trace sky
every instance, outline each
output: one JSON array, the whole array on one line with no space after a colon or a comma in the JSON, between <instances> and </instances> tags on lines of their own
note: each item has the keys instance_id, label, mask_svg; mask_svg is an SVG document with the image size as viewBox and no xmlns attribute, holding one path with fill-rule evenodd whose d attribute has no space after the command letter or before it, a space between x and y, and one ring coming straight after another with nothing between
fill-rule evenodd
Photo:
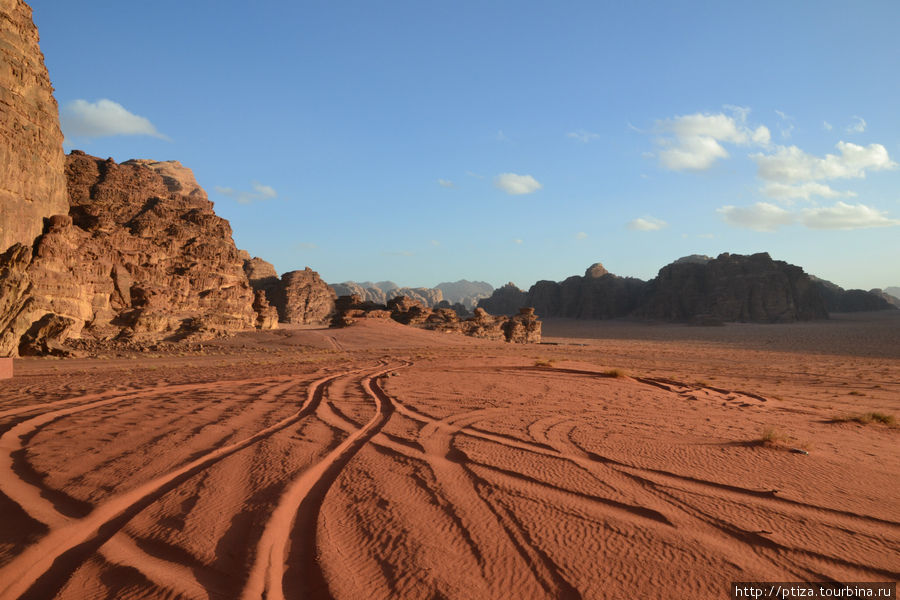
<instances>
[{"instance_id":1,"label":"sky","mask_svg":"<svg viewBox=\"0 0 900 600\"><path fill-rule=\"evenodd\" d=\"M686 255L766 252L846 288L900 286L900 46L896 34L900 2L882 1L675 2L315 1L158 0L146 2L30 0L69 149L80 149L103 158L177 160L191 169L221 215L230 221L237 245L287 271L311 266L328 282L393 280L401 285L428 286L464 278L527 288L539 279L561 280L601 261L614 274L650 279L667 263Z\"/></svg>"}]
</instances>

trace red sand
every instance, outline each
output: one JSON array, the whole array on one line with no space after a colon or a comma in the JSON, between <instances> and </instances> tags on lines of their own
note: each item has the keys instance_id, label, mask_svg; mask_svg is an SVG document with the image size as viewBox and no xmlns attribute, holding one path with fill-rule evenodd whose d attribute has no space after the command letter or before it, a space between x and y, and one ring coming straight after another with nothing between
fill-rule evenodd
<instances>
[{"instance_id":1,"label":"red sand","mask_svg":"<svg viewBox=\"0 0 900 600\"><path fill-rule=\"evenodd\" d=\"M343 330L296 329L244 335L207 344L202 353L79 360L17 359L15 377L0 383L0 600L15 598L711 598L726 597L730 581L897 581L900 570L899 428L881 423L831 422L834 418L876 412L900 417L900 317L881 313L814 324L707 328L559 321L544 324L549 346L510 346L371 321Z\"/></svg>"}]
</instances>

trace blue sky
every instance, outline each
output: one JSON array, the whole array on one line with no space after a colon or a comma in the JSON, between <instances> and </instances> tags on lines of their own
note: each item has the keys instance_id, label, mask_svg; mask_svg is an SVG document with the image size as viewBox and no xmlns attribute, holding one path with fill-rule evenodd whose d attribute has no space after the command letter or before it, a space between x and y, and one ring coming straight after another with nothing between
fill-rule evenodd
<instances>
[{"instance_id":1,"label":"blue sky","mask_svg":"<svg viewBox=\"0 0 900 600\"><path fill-rule=\"evenodd\" d=\"M896 36L900 5L897 1L723 2L316 2L156 1L151 3L31 0L69 148L122 161L132 158L174 159L191 168L222 216L230 220L238 246L273 263L280 272L311 266L328 281L391 279L403 285L429 285L464 278L528 286L540 279L561 280L600 260L613 273L651 279L659 268L682 255L765 252L846 287L900 286L900 76L900 44Z\"/></svg>"}]
</instances>

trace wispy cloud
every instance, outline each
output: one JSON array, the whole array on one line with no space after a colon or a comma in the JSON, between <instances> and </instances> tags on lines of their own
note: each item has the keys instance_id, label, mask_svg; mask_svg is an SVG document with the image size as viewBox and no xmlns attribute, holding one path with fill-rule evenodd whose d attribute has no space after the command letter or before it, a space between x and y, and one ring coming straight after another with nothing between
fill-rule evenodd
<instances>
[{"instance_id":1,"label":"wispy cloud","mask_svg":"<svg viewBox=\"0 0 900 600\"><path fill-rule=\"evenodd\" d=\"M833 128L832 124L827 121L823 121L823 129L825 129L827 131L831 131Z\"/></svg>"},{"instance_id":2,"label":"wispy cloud","mask_svg":"<svg viewBox=\"0 0 900 600\"><path fill-rule=\"evenodd\" d=\"M746 125L748 109L741 107L727 107L735 114L729 115L722 113L712 114L698 113L657 121L656 129L662 136L656 141L660 148L658 155L662 167L672 170L690 170L699 171L709 169L717 160L726 158L730 155L723 144L746 145L769 145L771 138L770 130L762 125L752 129Z\"/></svg>"},{"instance_id":3,"label":"wispy cloud","mask_svg":"<svg viewBox=\"0 0 900 600\"><path fill-rule=\"evenodd\" d=\"M848 142L841 141L836 146L840 154L827 154L822 158L808 154L796 146L779 146L773 154L758 153L751 156L757 164L759 177L765 180L783 183L792 183L847 178L864 178L867 171L894 169L898 166L891 158L883 145L874 143L867 146L862 146Z\"/></svg>"},{"instance_id":4,"label":"wispy cloud","mask_svg":"<svg viewBox=\"0 0 900 600\"><path fill-rule=\"evenodd\" d=\"M635 218L627 224L627 229L638 231L656 231L666 227L668 224L663 220L650 216Z\"/></svg>"},{"instance_id":5,"label":"wispy cloud","mask_svg":"<svg viewBox=\"0 0 900 600\"><path fill-rule=\"evenodd\" d=\"M847 133L862 133L866 131L867 125L866 121L862 117L854 115L852 118L853 122L846 128Z\"/></svg>"},{"instance_id":6,"label":"wispy cloud","mask_svg":"<svg viewBox=\"0 0 900 600\"><path fill-rule=\"evenodd\" d=\"M438 179L437 182L439 186L446 188L451 189L456 187L453 181L448 180L444 179Z\"/></svg>"},{"instance_id":7,"label":"wispy cloud","mask_svg":"<svg viewBox=\"0 0 900 600\"><path fill-rule=\"evenodd\" d=\"M388 256L410 257L415 256L414 252L406 250L401 250L397 251L383 251L382 254Z\"/></svg>"},{"instance_id":8,"label":"wispy cloud","mask_svg":"<svg viewBox=\"0 0 900 600\"><path fill-rule=\"evenodd\" d=\"M765 202L759 202L751 206L741 207L729 205L716 210L728 224L738 227L747 228L758 231L769 232L775 231L779 226L791 224L795 221L795 216L787 210L773 204Z\"/></svg>"},{"instance_id":9,"label":"wispy cloud","mask_svg":"<svg viewBox=\"0 0 900 600\"><path fill-rule=\"evenodd\" d=\"M591 132L584 130L578 130L576 131L567 133L566 136L571 139L574 139L583 143L588 143L601 137L599 134Z\"/></svg>"},{"instance_id":10,"label":"wispy cloud","mask_svg":"<svg viewBox=\"0 0 900 600\"><path fill-rule=\"evenodd\" d=\"M793 117L779 110L775 111L781 121L780 134L783 139L789 139L795 127Z\"/></svg>"},{"instance_id":11,"label":"wispy cloud","mask_svg":"<svg viewBox=\"0 0 900 600\"><path fill-rule=\"evenodd\" d=\"M583 240L588 238L589 237L587 233L582 231L581 232L577 232L574 236L576 240Z\"/></svg>"},{"instance_id":12,"label":"wispy cloud","mask_svg":"<svg viewBox=\"0 0 900 600\"><path fill-rule=\"evenodd\" d=\"M504 173L495 177L494 182L495 187L511 195L521 195L534 193L543 187L532 175L521 175L513 173Z\"/></svg>"},{"instance_id":13,"label":"wispy cloud","mask_svg":"<svg viewBox=\"0 0 900 600\"><path fill-rule=\"evenodd\" d=\"M66 105L60 112L60 118L61 128L66 138L92 138L122 135L142 135L167 140L170 139L158 131L149 119L132 113L118 103L108 99L101 99L93 103L82 99L78 99Z\"/></svg>"},{"instance_id":14,"label":"wispy cloud","mask_svg":"<svg viewBox=\"0 0 900 600\"><path fill-rule=\"evenodd\" d=\"M248 191L236 190L230 187L214 186L215 191L222 195L233 199L239 203L244 204L249 204L254 202L277 198L278 195L275 189L268 185L265 185L258 182L252 182L252 190Z\"/></svg>"},{"instance_id":15,"label":"wispy cloud","mask_svg":"<svg viewBox=\"0 0 900 600\"><path fill-rule=\"evenodd\" d=\"M826 198L849 197L856 196L856 193L851 191L838 191L825 184L814 182L807 182L795 185L777 182L769 182L763 186L761 190L766 196L788 204L797 199L809 201L816 196Z\"/></svg>"},{"instance_id":16,"label":"wispy cloud","mask_svg":"<svg viewBox=\"0 0 900 600\"><path fill-rule=\"evenodd\" d=\"M513 240L513 242L514 244L521 245L524 243L523 239L517 238Z\"/></svg>"}]
</instances>

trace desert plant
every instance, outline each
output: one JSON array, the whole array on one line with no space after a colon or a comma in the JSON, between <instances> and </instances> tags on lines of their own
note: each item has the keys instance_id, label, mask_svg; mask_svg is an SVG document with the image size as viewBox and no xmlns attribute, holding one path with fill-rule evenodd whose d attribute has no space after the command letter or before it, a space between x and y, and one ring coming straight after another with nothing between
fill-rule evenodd
<instances>
[{"instance_id":1,"label":"desert plant","mask_svg":"<svg viewBox=\"0 0 900 600\"><path fill-rule=\"evenodd\" d=\"M615 378L620 378L627 377L627 372L622 369L615 368L613 369L609 369L601 372L601 376Z\"/></svg>"},{"instance_id":2,"label":"desert plant","mask_svg":"<svg viewBox=\"0 0 900 600\"><path fill-rule=\"evenodd\" d=\"M892 415L879 412L867 412L869 413L835 416L829 422L836 423L853 422L864 425L875 422L890 426L896 425L896 418Z\"/></svg>"},{"instance_id":3,"label":"desert plant","mask_svg":"<svg viewBox=\"0 0 900 600\"><path fill-rule=\"evenodd\" d=\"M552 359L546 359L540 358L535 361L534 366L537 367L552 367L555 361Z\"/></svg>"}]
</instances>

